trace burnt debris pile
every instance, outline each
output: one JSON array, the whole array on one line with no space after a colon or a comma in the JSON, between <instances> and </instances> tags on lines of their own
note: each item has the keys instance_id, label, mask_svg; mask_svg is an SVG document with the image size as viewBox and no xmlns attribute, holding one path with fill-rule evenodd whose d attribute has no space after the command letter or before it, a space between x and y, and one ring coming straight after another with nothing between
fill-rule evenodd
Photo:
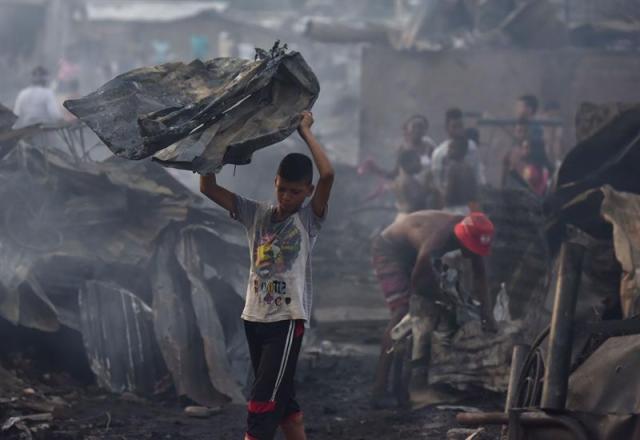
<instances>
[{"instance_id":1,"label":"burnt debris pile","mask_svg":"<svg viewBox=\"0 0 640 440\"><path fill-rule=\"evenodd\" d=\"M640 107L636 104L582 104L576 118L578 144L569 152L558 172L556 186L544 202L544 222L548 253L553 264L549 279L549 299L553 299L551 325L536 338L527 338L530 349L520 347L521 356L514 351L510 387L504 413L462 414L457 419L465 425L498 424L508 425L513 438L546 438L564 435L568 431L579 438L635 438L639 427L637 392L637 349L640 338L640 299L637 274L640 249L637 221L640 211L640 183L635 165L640 158Z\"/></svg>"},{"instance_id":2,"label":"burnt debris pile","mask_svg":"<svg viewBox=\"0 0 640 440\"><path fill-rule=\"evenodd\" d=\"M201 201L162 168L147 162L130 162L115 158L99 163L76 162L57 150L45 151L21 143L0 160L0 317L3 339L1 358L22 374L24 369L13 361L32 350L46 374L55 369L86 383L94 382L107 391L149 396L169 390L207 407L244 400L241 390L248 375L248 358L238 317L243 303L240 293L244 290L246 252L237 228L223 212L201 208ZM44 406L17 413L28 385L0 369L1 411L4 419L37 413L47 413L51 403L46 395L30 397L29 402L42 400ZM8 430L30 421L13 418Z\"/></svg>"}]
</instances>

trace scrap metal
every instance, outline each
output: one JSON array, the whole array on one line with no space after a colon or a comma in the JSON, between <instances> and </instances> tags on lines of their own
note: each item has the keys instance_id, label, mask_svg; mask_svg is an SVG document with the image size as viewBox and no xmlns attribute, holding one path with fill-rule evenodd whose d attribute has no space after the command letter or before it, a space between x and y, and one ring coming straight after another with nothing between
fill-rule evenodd
<instances>
[{"instance_id":1,"label":"scrap metal","mask_svg":"<svg viewBox=\"0 0 640 440\"><path fill-rule=\"evenodd\" d=\"M141 159L152 156L163 165L191 170L203 174L217 171L225 164L248 164L254 151L283 140L296 130L301 111L311 109L319 93L319 85L315 75L298 52L289 52L277 42L269 52L257 49L256 61L234 58L218 58L204 62L196 60L188 64L172 63L132 70L115 78L85 97L64 102L64 106L92 129L114 154L127 159Z\"/></svg>"},{"instance_id":2,"label":"scrap metal","mask_svg":"<svg viewBox=\"0 0 640 440\"><path fill-rule=\"evenodd\" d=\"M640 338L640 326L637 321L639 291L637 287L635 258L640 248L640 238L637 233L637 217L640 210L640 181L634 168L640 154L640 105L584 105L577 117L579 143L567 156L559 170L556 187L546 202L547 234L553 255L560 249L561 268L557 281L556 300L553 313L551 331L547 329L534 342L522 368L514 405L508 405L505 413L461 414L458 418L460 423L472 426L480 424L501 424L509 426L508 439L569 438L588 438L601 440L636 438L640 435L640 409L637 404L638 377L636 373L640 362L635 348ZM594 297L595 290L604 290L607 308L587 322L582 321L579 310ZM574 336L585 334L597 342L594 348L585 353L584 341ZM541 362L542 356L538 354L547 335L550 339L546 362ZM575 241L576 230L581 230L579 248L572 252L566 247ZM541 378L541 371L545 371L543 393L534 389ZM617 260L617 267L606 262L604 270L594 270L602 262ZM599 244L608 242L612 253ZM617 320L616 315L626 319Z\"/></svg>"},{"instance_id":3,"label":"scrap metal","mask_svg":"<svg viewBox=\"0 0 640 440\"><path fill-rule=\"evenodd\" d=\"M244 400L240 391L247 379L248 355L246 347L237 343L242 337L241 329L227 318L240 316L247 255L238 229L223 212L202 208L200 199L161 168L148 162L132 162L113 159L99 163L77 162L59 150L44 151L25 144L20 144L0 160L0 316L14 324L52 333L64 326L81 333L91 366L101 385L113 391L130 391L145 395L153 392L155 383L169 372L178 393L208 407ZM190 364L200 374L191 376Z\"/></svg>"}]
</instances>

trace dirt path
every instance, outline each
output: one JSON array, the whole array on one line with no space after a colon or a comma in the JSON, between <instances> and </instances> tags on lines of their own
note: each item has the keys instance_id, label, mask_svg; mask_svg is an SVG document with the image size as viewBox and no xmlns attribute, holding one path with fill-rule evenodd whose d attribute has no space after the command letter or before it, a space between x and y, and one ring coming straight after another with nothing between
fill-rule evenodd
<instances>
[{"instance_id":1,"label":"dirt path","mask_svg":"<svg viewBox=\"0 0 640 440\"><path fill-rule=\"evenodd\" d=\"M417 411L389 410L372 410L368 402L370 386L377 353L377 342L383 322L355 323L344 322L337 325L321 325L318 330L308 336L313 348L300 362L298 374L298 396L304 411L309 438L316 440L359 439L445 439L447 430L455 425L455 411L430 408ZM241 406L231 406L206 419L187 418L179 405L140 400L134 396L119 396L84 389L74 398L72 392L68 394L71 407L56 411L54 420L47 429L33 435L34 439L76 440L110 439L117 440L144 439L199 439L236 440L242 438L246 409ZM487 400L485 396L478 396L465 404L487 408L495 408L500 402L494 398ZM8 438L20 438L15 430Z\"/></svg>"}]
</instances>

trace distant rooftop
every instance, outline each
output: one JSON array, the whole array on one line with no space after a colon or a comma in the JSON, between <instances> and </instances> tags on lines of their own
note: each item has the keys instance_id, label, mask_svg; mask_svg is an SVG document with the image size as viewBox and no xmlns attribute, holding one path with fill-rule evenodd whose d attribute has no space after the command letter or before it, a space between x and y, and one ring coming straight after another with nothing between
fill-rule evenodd
<instances>
[{"instance_id":1,"label":"distant rooftop","mask_svg":"<svg viewBox=\"0 0 640 440\"><path fill-rule=\"evenodd\" d=\"M224 1L166 1L159 0L155 1L129 0L88 0L86 6L86 18L90 21L134 21L167 22L192 17L204 12L212 11L220 13L225 11L228 7L228 3Z\"/></svg>"}]
</instances>

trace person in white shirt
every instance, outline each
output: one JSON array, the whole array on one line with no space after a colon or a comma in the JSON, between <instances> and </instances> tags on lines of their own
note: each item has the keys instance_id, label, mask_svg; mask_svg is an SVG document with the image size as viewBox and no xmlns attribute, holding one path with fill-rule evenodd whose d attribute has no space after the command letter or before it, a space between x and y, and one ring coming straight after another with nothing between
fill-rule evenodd
<instances>
[{"instance_id":1,"label":"person in white shirt","mask_svg":"<svg viewBox=\"0 0 640 440\"><path fill-rule=\"evenodd\" d=\"M32 72L32 84L20 91L16 99L13 111L18 117L14 125L15 129L20 128L39 123L52 123L62 120L62 113L52 89L47 86L48 80L48 71L44 68L38 65Z\"/></svg>"},{"instance_id":2,"label":"person in white shirt","mask_svg":"<svg viewBox=\"0 0 640 440\"><path fill-rule=\"evenodd\" d=\"M457 108L447 110L445 119L446 123L446 130L449 138L438 146L433 153L431 159L431 165L432 177L435 185L442 194L450 193L447 187L452 183L449 174L452 165L458 166L463 165L473 170L473 176L475 179L475 186L482 185L486 183L483 165L481 161L476 143L467 138L464 124L462 111ZM447 206L447 199L445 195L445 209L452 206Z\"/></svg>"},{"instance_id":3,"label":"person in white shirt","mask_svg":"<svg viewBox=\"0 0 640 440\"><path fill-rule=\"evenodd\" d=\"M358 168L359 174L372 173L384 179L384 184L379 186L379 188L391 189L396 197L396 206L398 210L397 218L400 218L411 212L421 209L441 209L441 194L434 188L431 177L431 155L436 145L428 135L429 122L425 116L418 114L414 114L403 124L403 141L396 149L397 158L394 168L390 170L382 168L372 159L365 160ZM376 191L373 195L378 196L383 192ZM423 200L417 201L422 196Z\"/></svg>"}]
</instances>

